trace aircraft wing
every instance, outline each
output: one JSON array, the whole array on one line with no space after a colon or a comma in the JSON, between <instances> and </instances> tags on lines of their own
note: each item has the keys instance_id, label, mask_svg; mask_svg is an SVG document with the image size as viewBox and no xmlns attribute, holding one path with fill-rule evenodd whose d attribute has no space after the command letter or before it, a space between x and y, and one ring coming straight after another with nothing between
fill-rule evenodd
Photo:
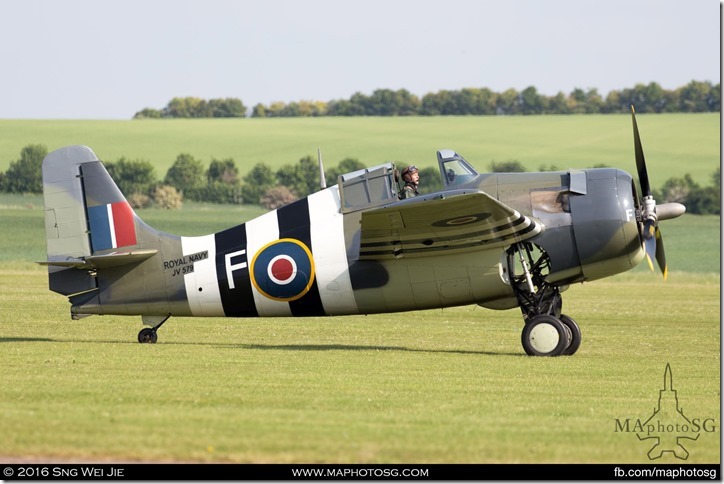
<instances>
[{"instance_id":1,"label":"aircraft wing","mask_svg":"<svg viewBox=\"0 0 724 484\"><path fill-rule=\"evenodd\" d=\"M364 212L361 219L360 260L370 260L433 255L448 251L459 252L484 248L504 247L534 236L543 231L543 225L481 191L460 190L436 195L405 200L389 206Z\"/></svg>"}]
</instances>

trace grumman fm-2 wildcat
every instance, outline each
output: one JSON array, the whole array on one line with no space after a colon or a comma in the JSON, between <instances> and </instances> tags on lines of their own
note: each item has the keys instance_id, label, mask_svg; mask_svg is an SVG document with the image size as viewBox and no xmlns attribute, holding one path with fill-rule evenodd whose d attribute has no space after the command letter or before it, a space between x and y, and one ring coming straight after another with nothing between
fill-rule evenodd
<instances>
[{"instance_id":1,"label":"grumman fm-2 wildcat","mask_svg":"<svg viewBox=\"0 0 724 484\"><path fill-rule=\"evenodd\" d=\"M581 329L572 318L562 313L561 293L572 284L605 278L634 268L646 258L652 270L654 258L666 278L667 268L658 221L677 217L686 210L679 204L658 205L653 201L635 116L632 109L635 153L641 196L631 175L619 169L605 168L535 173L479 173L462 156L451 150L439 150L437 155L443 190L400 201L398 172L394 164L388 163L339 176L337 184L239 225L205 236L176 236L160 232L147 225L136 215L91 148L71 145L48 154L43 165L46 240L50 289L69 298L72 319L93 315L140 315L146 327L137 335L140 343L156 343L158 329L172 316L217 317L278 317L333 316L411 311L475 304L497 310L520 307L525 322L521 340L526 354L541 356L572 355L581 343Z\"/></svg>"}]
</instances>

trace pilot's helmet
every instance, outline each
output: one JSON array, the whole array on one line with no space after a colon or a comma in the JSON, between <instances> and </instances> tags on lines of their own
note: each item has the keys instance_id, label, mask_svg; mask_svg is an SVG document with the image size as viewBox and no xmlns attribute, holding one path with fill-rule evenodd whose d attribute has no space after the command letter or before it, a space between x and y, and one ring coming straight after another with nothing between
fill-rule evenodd
<instances>
[{"instance_id":1,"label":"pilot's helmet","mask_svg":"<svg viewBox=\"0 0 724 484\"><path fill-rule=\"evenodd\" d=\"M414 173L418 173L419 171L417 167L413 165L411 165L403 169L403 170L401 174L403 180L407 182L411 182L411 175Z\"/></svg>"}]
</instances>

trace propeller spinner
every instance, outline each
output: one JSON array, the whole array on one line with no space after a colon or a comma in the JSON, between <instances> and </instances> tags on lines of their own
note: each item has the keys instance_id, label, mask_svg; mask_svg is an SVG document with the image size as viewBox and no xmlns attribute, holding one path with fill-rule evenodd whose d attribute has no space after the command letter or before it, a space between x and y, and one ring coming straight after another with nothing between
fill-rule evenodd
<instances>
[{"instance_id":1,"label":"propeller spinner","mask_svg":"<svg viewBox=\"0 0 724 484\"><path fill-rule=\"evenodd\" d=\"M684 205L677 203L668 203L657 205L652 195L642 146L635 116L634 106L632 104L631 108L633 124L635 156L640 186L643 199L639 206L637 217L643 240L643 246L650 269L654 271L653 259L656 259L665 281L667 279L668 271L665 255L663 241L659 227L659 221L675 218L683 214L686 209Z\"/></svg>"}]
</instances>

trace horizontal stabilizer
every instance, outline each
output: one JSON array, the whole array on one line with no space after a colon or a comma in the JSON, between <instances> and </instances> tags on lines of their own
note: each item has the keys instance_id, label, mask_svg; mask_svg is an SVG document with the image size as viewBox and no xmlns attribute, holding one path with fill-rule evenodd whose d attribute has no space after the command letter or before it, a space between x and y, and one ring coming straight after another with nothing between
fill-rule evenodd
<instances>
[{"instance_id":1,"label":"horizontal stabilizer","mask_svg":"<svg viewBox=\"0 0 724 484\"><path fill-rule=\"evenodd\" d=\"M64 260L36 262L41 265L83 269L90 270L114 267L130 264L142 261L152 256L159 251L155 249L143 249L138 250L119 252L113 252L108 254L89 256L82 258L69 258Z\"/></svg>"}]
</instances>

